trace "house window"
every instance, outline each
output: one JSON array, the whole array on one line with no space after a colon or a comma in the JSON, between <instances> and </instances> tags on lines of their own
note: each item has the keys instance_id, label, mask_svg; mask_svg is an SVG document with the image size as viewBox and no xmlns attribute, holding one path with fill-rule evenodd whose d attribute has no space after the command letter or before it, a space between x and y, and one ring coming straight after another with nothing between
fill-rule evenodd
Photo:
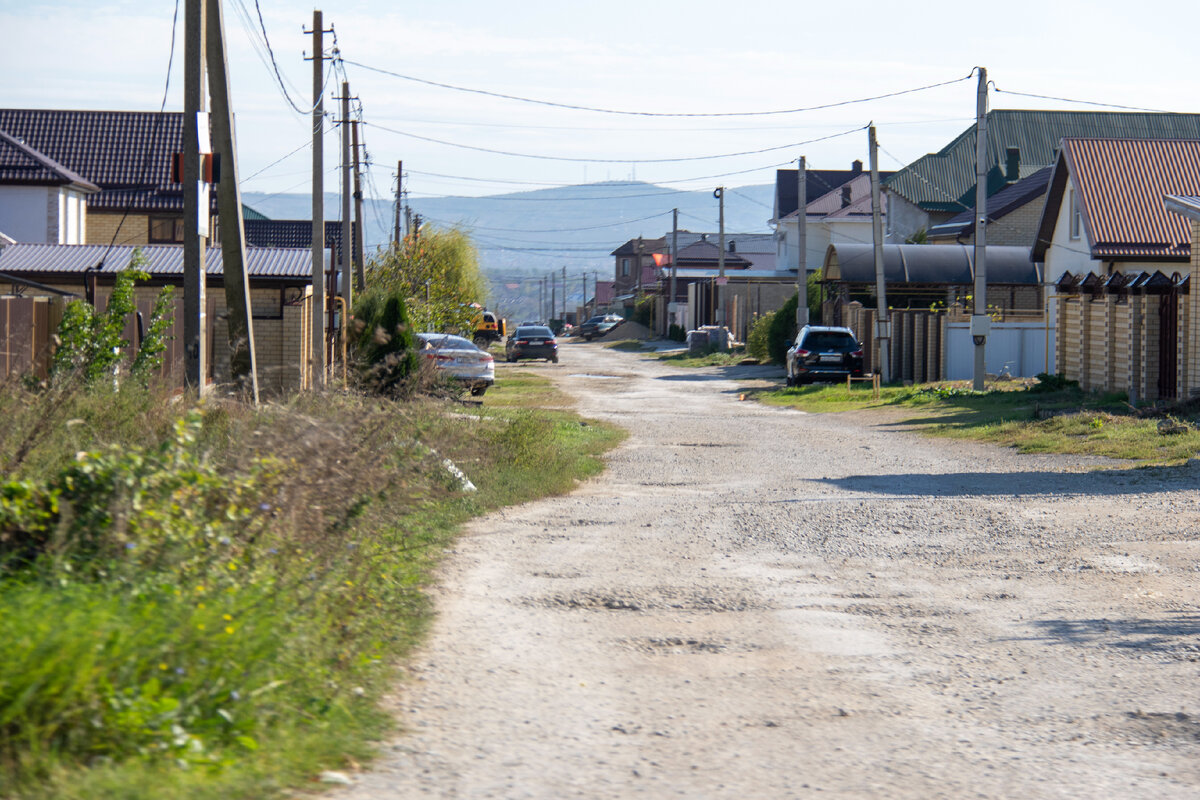
<instances>
[{"instance_id":1,"label":"house window","mask_svg":"<svg viewBox=\"0 0 1200 800\"><path fill-rule=\"evenodd\" d=\"M150 217L149 243L180 243L184 241L184 222L182 218L168 217Z\"/></svg>"},{"instance_id":2,"label":"house window","mask_svg":"<svg viewBox=\"0 0 1200 800\"><path fill-rule=\"evenodd\" d=\"M630 259L624 257L621 261L621 272L622 276L629 276L630 272Z\"/></svg>"},{"instance_id":3,"label":"house window","mask_svg":"<svg viewBox=\"0 0 1200 800\"><path fill-rule=\"evenodd\" d=\"M1081 238L1081 214L1076 193L1072 189L1069 193L1070 197L1070 220L1069 231L1070 239L1077 240Z\"/></svg>"}]
</instances>

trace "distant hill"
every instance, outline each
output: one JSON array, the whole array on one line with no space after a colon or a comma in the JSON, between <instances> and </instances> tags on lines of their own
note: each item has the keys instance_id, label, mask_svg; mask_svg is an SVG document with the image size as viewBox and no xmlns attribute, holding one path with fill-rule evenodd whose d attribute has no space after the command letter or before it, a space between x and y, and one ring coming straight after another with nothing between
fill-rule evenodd
<instances>
[{"instance_id":1,"label":"distant hill","mask_svg":"<svg viewBox=\"0 0 1200 800\"><path fill-rule=\"evenodd\" d=\"M493 301L519 306L522 314L535 316L527 299L538 294L540 276L566 266L572 301L582 296L582 276L612 278L613 260L609 254L621 244L640 235L652 239L671 232L671 208L680 209L679 228L694 231L716 232L719 205L711 190L680 191L643 182L604 182L479 197L418 198L410 202L413 211L426 221L445 228L456 224L471 234L480 252L481 266L493 281ZM726 231L740 233L768 233L773 201L773 184L728 188L725 199ZM245 193L243 201L273 219L306 219L311 217L310 195ZM394 207L388 202L367 200L363 211L367 222L365 236L369 251L390 241ZM326 194L326 219L340 218L340 200L336 194Z\"/></svg>"}]
</instances>

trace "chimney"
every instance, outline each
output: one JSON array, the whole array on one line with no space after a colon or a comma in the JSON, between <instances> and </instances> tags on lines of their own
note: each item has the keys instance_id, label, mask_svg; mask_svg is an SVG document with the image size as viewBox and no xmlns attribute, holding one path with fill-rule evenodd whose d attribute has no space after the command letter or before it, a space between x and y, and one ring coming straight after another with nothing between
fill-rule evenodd
<instances>
[{"instance_id":1,"label":"chimney","mask_svg":"<svg viewBox=\"0 0 1200 800\"><path fill-rule=\"evenodd\" d=\"M708 234L706 233L701 233L701 241L703 242L707 242L707 238Z\"/></svg>"},{"instance_id":2,"label":"chimney","mask_svg":"<svg viewBox=\"0 0 1200 800\"><path fill-rule=\"evenodd\" d=\"M841 207L844 208L851 204L851 188L848 184L841 187Z\"/></svg>"},{"instance_id":3,"label":"chimney","mask_svg":"<svg viewBox=\"0 0 1200 800\"><path fill-rule=\"evenodd\" d=\"M1006 181L1013 183L1019 181L1020 152L1019 148L1011 147L1006 149Z\"/></svg>"},{"instance_id":4,"label":"chimney","mask_svg":"<svg viewBox=\"0 0 1200 800\"><path fill-rule=\"evenodd\" d=\"M731 239L728 245L728 252L732 253L736 251L736 242Z\"/></svg>"},{"instance_id":5,"label":"chimney","mask_svg":"<svg viewBox=\"0 0 1200 800\"><path fill-rule=\"evenodd\" d=\"M863 161L857 159L852 162L851 169L852 174L855 175L861 174L863 171Z\"/></svg>"}]
</instances>

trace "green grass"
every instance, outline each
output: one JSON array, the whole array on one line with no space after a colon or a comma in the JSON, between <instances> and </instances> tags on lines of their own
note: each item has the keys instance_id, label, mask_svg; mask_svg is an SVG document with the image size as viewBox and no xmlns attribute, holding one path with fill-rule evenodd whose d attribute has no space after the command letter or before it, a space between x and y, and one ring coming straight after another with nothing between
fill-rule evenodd
<instances>
[{"instance_id":1,"label":"green grass","mask_svg":"<svg viewBox=\"0 0 1200 800\"><path fill-rule=\"evenodd\" d=\"M604 348L628 352L642 352L646 349L642 341L633 339L623 340L605 344Z\"/></svg>"},{"instance_id":2,"label":"green grass","mask_svg":"<svg viewBox=\"0 0 1200 800\"><path fill-rule=\"evenodd\" d=\"M503 370L498 372L496 384L489 389L483 399L484 406L491 408L528 407L553 408L564 408L573 405L573 399L556 388L548 379L533 372L510 370Z\"/></svg>"},{"instance_id":3,"label":"green grass","mask_svg":"<svg viewBox=\"0 0 1200 800\"><path fill-rule=\"evenodd\" d=\"M397 678L395 670L427 630L431 614L425 590L443 553L465 520L499 507L567 491L604 468L601 456L624 436L612 426L584 421L566 409L546 378L515 372L479 406L427 401L397 403L347 395L304 396L256 411L218 401L205 402L195 436L155 457L186 405L151 392L90 393L57 399L36 393L2 397L14 415L31 404L49 421L37 431L0 435L0 453L30 485L49 486L54 475L81 462L99 478L88 484L117 524L102 524L83 550L60 530L52 540L29 539L35 557L0 543L0 683L0 798L256 798L282 796L323 770L349 768L373 755L373 743L396 724L379 702ZM32 518L11 503L0 508L0 535L22 531ZM449 457L479 489L466 493L440 464ZM120 447L116 454L75 462L76 449L106 453L108 443ZM132 414L130 420L107 420L104 405ZM256 457L272 454L268 471L253 472ZM96 427L75 422L92 414Z\"/></svg>"},{"instance_id":4,"label":"green grass","mask_svg":"<svg viewBox=\"0 0 1200 800\"><path fill-rule=\"evenodd\" d=\"M736 365L746 358L745 351L737 349L726 353L714 352L702 355L691 355L685 350L656 354L657 358L674 366L693 368L716 366L727 366Z\"/></svg>"},{"instance_id":5,"label":"green grass","mask_svg":"<svg viewBox=\"0 0 1200 800\"><path fill-rule=\"evenodd\" d=\"M845 384L821 385L749 393L753 398L770 405L793 407L813 413L846 411L867 408L894 408L902 413L902 424L930 435L989 442L1028 453L1061 453L1109 457L1149 465L1182 463L1200 451L1200 430L1164 436L1158 432L1159 416L1140 416L1132 411L1121 394L1094 395L1070 388L1049 392L1036 391L1023 382L991 385L985 393L976 393L960 383L911 387L884 386L879 400L874 399L869 384L855 383L848 393Z\"/></svg>"}]
</instances>

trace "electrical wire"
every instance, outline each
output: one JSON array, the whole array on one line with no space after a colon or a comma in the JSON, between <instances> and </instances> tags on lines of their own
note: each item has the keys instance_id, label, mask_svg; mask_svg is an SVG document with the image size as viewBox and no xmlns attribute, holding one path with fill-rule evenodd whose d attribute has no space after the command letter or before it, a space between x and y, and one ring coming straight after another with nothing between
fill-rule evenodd
<instances>
[{"instance_id":1,"label":"electrical wire","mask_svg":"<svg viewBox=\"0 0 1200 800\"><path fill-rule=\"evenodd\" d=\"M963 210L970 210L970 207L965 205L959 200L950 195L945 189L929 180L911 165L907 165L897 157L892 154L876 141L879 149L899 164L906 170L915 176L926 185L933 190L939 193L950 202L958 206Z\"/></svg>"},{"instance_id":2,"label":"electrical wire","mask_svg":"<svg viewBox=\"0 0 1200 800\"><path fill-rule=\"evenodd\" d=\"M672 163L720 159L765 153L788 149L833 139L863 130L866 126L856 128L825 136L788 144L752 150L721 154L653 159L587 158L513 152L453 142L403 131L374 123L376 128L398 135L422 141L458 148L501 155L556 161L599 163L639 164L644 163Z\"/></svg>"},{"instance_id":3,"label":"electrical wire","mask_svg":"<svg viewBox=\"0 0 1200 800\"><path fill-rule=\"evenodd\" d=\"M1133 111L1164 114L1178 114L1182 112L1169 111L1158 109L1132 106L1062 97L1020 92L1002 89L993 82L988 82L997 94L1003 93L1017 96L1063 102Z\"/></svg>"},{"instance_id":4,"label":"electrical wire","mask_svg":"<svg viewBox=\"0 0 1200 800\"><path fill-rule=\"evenodd\" d=\"M249 176L243 179L238 183L244 184L259 175L284 161L303 150L311 146L311 141L306 141L298 147L287 154L265 166Z\"/></svg>"},{"instance_id":5,"label":"electrical wire","mask_svg":"<svg viewBox=\"0 0 1200 800\"><path fill-rule=\"evenodd\" d=\"M353 61L346 60L351 64L373 72L433 87L558 108L618 115L646 117L742 117L793 114L845 106L910 94L957 83L970 79L974 74L974 70L967 76L928 85L861 98L797 108L762 111L727 112L654 112L610 109L536 99L449 84L411 76Z\"/></svg>"},{"instance_id":6,"label":"electrical wire","mask_svg":"<svg viewBox=\"0 0 1200 800\"><path fill-rule=\"evenodd\" d=\"M586 231L613 227L617 227L658 218L670 213L670 211L659 212L659 213L639 218L585 227L573 228L540 229L498 228L483 226L469 225L471 230L487 230L522 233L553 233ZM431 218L426 217L432 221L437 221L443 224L454 224Z\"/></svg>"}]
</instances>

